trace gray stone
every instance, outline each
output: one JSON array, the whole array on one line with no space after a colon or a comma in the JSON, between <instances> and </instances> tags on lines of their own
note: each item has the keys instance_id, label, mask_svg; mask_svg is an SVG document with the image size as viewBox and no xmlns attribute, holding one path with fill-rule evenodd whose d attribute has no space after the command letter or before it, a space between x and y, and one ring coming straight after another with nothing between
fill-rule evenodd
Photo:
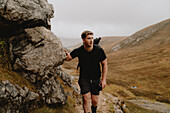
<instances>
[{"instance_id":1,"label":"gray stone","mask_svg":"<svg viewBox=\"0 0 170 113\"><path fill-rule=\"evenodd\" d=\"M15 86L9 82L8 85L7 83L5 88L8 93L13 97L16 97L19 93Z\"/></svg>"},{"instance_id":2,"label":"gray stone","mask_svg":"<svg viewBox=\"0 0 170 113\"><path fill-rule=\"evenodd\" d=\"M12 97L16 97L19 93L18 90L16 90L15 86L11 94Z\"/></svg>"},{"instance_id":3,"label":"gray stone","mask_svg":"<svg viewBox=\"0 0 170 113\"><path fill-rule=\"evenodd\" d=\"M30 91L29 90L27 87L25 87L23 88L26 94Z\"/></svg>"},{"instance_id":4,"label":"gray stone","mask_svg":"<svg viewBox=\"0 0 170 113\"><path fill-rule=\"evenodd\" d=\"M30 91L29 90L28 95L26 98L26 101L31 101L29 100L33 101L31 100L37 100L39 96L38 94Z\"/></svg>"},{"instance_id":5,"label":"gray stone","mask_svg":"<svg viewBox=\"0 0 170 113\"><path fill-rule=\"evenodd\" d=\"M117 113L122 113L124 112L120 109L118 109L114 112Z\"/></svg>"},{"instance_id":6,"label":"gray stone","mask_svg":"<svg viewBox=\"0 0 170 113\"><path fill-rule=\"evenodd\" d=\"M0 98L6 97L5 90L5 86L2 84L0 84Z\"/></svg>"},{"instance_id":7,"label":"gray stone","mask_svg":"<svg viewBox=\"0 0 170 113\"><path fill-rule=\"evenodd\" d=\"M65 104L67 99L67 95L65 93L63 88L59 83L53 76L51 79L50 77L47 81L49 82L46 82L43 84L42 89L39 90L39 92L42 96L41 98L48 104L54 104L61 103ZM45 86L46 86L46 90L44 90ZM47 85L46 83L47 83L49 84Z\"/></svg>"},{"instance_id":8,"label":"gray stone","mask_svg":"<svg viewBox=\"0 0 170 113\"><path fill-rule=\"evenodd\" d=\"M26 95L26 91L25 91L20 87L17 85L15 85L15 86L19 92L19 93L21 97L25 97ZM26 88L27 90L28 90L28 88ZM28 91L27 91L27 92L28 92Z\"/></svg>"},{"instance_id":9,"label":"gray stone","mask_svg":"<svg viewBox=\"0 0 170 113\"><path fill-rule=\"evenodd\" d=\"M10 83L9 80L4 80L6 81L2 81L2 85L3 83L5 85Z\"/></svg>"},{"instance_id":10,"label":"gray stone","mask_svg":"<svg viewBox=\"0 0 170 113\"><path fill-rule=\"evenodd\" d=\"M26 91L25 91L22 89L19 90L21 97L25 97L26 95Z\"/></svg>"},{"instance_id":11,"label":"gray stone","mask_svg":"<svg viewBox=\"0 0 170 113\"><path fill-rule=\"evenodd\" d=\"M51 102L50 98L47 98L46 101L47 104L51 104Z\"/></svg>"},{"instance_id":12,"label":"gray stone","mask_svg":"<svg viewBox=\"0 0 170 113\"><path fill-rule=\"evenodd\" d=\"M54 72L56 72L54 75L57 77L58 76L65 82L70 86L71 86L73 81L74 81L74 78L68 74L64 72L61 66L56 67L54 68Z\"/></svg>"},{"instance_id":13,"label":"gray stone","mask_svg":"<svg viewBox=\"0 0 170 113\"><path fill-rule=\"evenodd\" d=\"M43 83L42 89L44 93L44 94L48 94L50 89L49 88L51 87L49 87L44 84Z\"/></svg>"},{"instance_id":14,"label":"gray stone","mask_svg":"<svg viewBox=\"0 0 170 113\"><path fill-rule=\"evenodd\" d=\"M26 87L24 87L24 90L19 86L6 81L1 81L3 82L0 82L0 111L4 111L4 113L13 113L24 112L21 110L23 110L22 108L30 107L28 108L27 109L27 110L32 108L36 103L37 99L38 101L39 96L38 94L31 91ZM23 96L25 95L27 96L24 99ZM21 94L23 93L20 94L20 92L25 92L25 93ZM27 93L28 91L28 95L26 95L26 91ZM2 100L4 101L2 104ZM26 104L30 103L29 104L29 105ZM24 110L26 110L25 108Z\"/></svg>"},{"instance_id":15,"label":"gray stone","mask_svg":"<svg viewBox=\"0 0 170 113\"><path fill-rule=\"evenodd\" d=\"M45 76L44 75L49 73L52 68L58 66L62 64L66 56L62 45L60 40L49 30L43 27L37 27L35 28L26 29L25 31L27 33L24 35L26 39L27 37L30 43L29 44L29 45L32 44L30 48L32 48L31 51L27 51L28 50L24 48L28 46L23 47L21 46L20 41L23 39L18 39L18 43L16 40L17 40L17 36L10 41L13 46L14 50L14 56L16 59L16 60L13 66L15 70L21 70L21 69L26 71L26 73L28 72L37 74L41 76ZM36 82L34 77L32 77L29 79L35 82ZM22 49L14 49L16 48L20 48L22 47ZM27 52L23 52L26 50ZM30 74L31 76L33 75L31 74ZM57 54L60 53L62 54ZM33 44L34 43L36 44ZM18 57L19 56L21 57Z\"/></svg>"},{"instance_id":16,"label":"gray stone","mask_svg":"<svg viewBox=\"0 0 170 113\"><path fill-rule=\"evenodd\" d=\"M1 0L0 3L0 18L2 18L3 17L5 21L1 23L0 21L0 25L4 27L6 27L10 26L9 24L13 25L19 25L25 27L39 25L46 25L50 26L50 18L54 17L53 16L54 10L52 5L50 4L48 4L47 0ZM8 22L8 25L7 23ZM25 24L26 23L28 24Z\"/></svg>"}]
</instances>

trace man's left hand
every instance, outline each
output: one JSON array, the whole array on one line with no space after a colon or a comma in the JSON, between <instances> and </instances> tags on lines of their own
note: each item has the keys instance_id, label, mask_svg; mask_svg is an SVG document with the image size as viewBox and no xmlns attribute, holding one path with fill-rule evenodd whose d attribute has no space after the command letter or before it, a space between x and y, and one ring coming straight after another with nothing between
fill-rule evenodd
<instances>
[{"instance_id":1,"label":"man's left hand","mask_svg":"<svg viewBox=\"0 0 170 113\"><path fill-rule=\"evenodd\" d=\"M103 90L106 86L106 80L101 80L100 84L102 84L102 88Z\"/></svg>"}]
</instances>

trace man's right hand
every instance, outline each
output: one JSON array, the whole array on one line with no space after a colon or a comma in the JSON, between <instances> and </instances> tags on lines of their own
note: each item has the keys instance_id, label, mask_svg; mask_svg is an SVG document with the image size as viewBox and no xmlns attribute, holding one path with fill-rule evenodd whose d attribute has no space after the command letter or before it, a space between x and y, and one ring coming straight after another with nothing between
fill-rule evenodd
<instances>
[{"instance_id":1,"label":"man's right hand","mask_svg":"<svg viewBox=\"0 0 170 113\"><path fill-rule=\"evenodd\" d=\"M69 54L65 48L64 50L66 54L66 59L64 60L68 61L72 60L72 58L70 54L70 52Z\"/></svg>"}]
</instances>

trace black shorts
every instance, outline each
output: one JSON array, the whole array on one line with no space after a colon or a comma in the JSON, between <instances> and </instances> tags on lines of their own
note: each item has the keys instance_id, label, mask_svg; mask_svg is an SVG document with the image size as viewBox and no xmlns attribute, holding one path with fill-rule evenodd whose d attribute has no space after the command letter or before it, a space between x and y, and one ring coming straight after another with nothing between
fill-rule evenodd
<instances>
[{"instance_id":1,"label":"black shorts","mask_svg":"<svg viewBox=\"0 0 170 113\"><path fill-rule=\"evenodd\" d=\"M90 92L91 92L92 95L99 95L100 90L99 90L98 86L99 88L100 79L95 80L91 79L79 79L78 83L80 87L81 93L82 95L87 93Z\"/></svg>"}]
</instances>

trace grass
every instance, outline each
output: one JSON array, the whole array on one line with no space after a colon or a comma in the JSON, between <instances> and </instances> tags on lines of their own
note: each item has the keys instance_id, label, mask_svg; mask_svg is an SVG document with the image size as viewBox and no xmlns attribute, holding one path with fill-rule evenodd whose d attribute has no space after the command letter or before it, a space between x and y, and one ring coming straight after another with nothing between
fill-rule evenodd
<instances>
[{"instance_id":1,"label":"grass","mask_svg":"<svg viewBox=\"0 0 170 113\"><path fill-rule=\"evenodd\" d=\"M136 96L131 92L125 88L121 86L112 84L108 85L107 86L104 90L104 92L106 92L112 94L113 96L120 97L128 98L128 97L132 98Z\"/></svg>"},{"instance_id":2,"label":"grass","mask_svg":"<svg viewBox=\"0 0 170 113\"><path fill-rule=\"evenodd\" d=\"M142 96L146 97L163 102L170 103L170 98L169 100L170 94L170 88L169 90L170 84L169 85L170 77L170 50L169 46L163 46L165 47L150 49L152 50L141 50L139 51L127 49L126 51L121 51L113 53L108 54L108 65L109 71L107 77L107 83L109 84L113 84L121 86L127 90L131 92L136 96ZM138 88L133 89L130 87L135 86ZM119 91L123 92L120 90L119 90Z\"/></svg>"},{"instance_id":3,"label":"grass","mask_svg":"<svg viewBox=\"0 0 170 113\"><path fill-rule=\"evenodd\" d=\"M5 80L9 80L11 83L16 84L17 84L21 87L26 87L30 89L31 90L36 92L36 90L34 86L28 81L23 77L15 72L7 69L3 68L0 67L0 82Z\"/></svg>"}]
</instances>

